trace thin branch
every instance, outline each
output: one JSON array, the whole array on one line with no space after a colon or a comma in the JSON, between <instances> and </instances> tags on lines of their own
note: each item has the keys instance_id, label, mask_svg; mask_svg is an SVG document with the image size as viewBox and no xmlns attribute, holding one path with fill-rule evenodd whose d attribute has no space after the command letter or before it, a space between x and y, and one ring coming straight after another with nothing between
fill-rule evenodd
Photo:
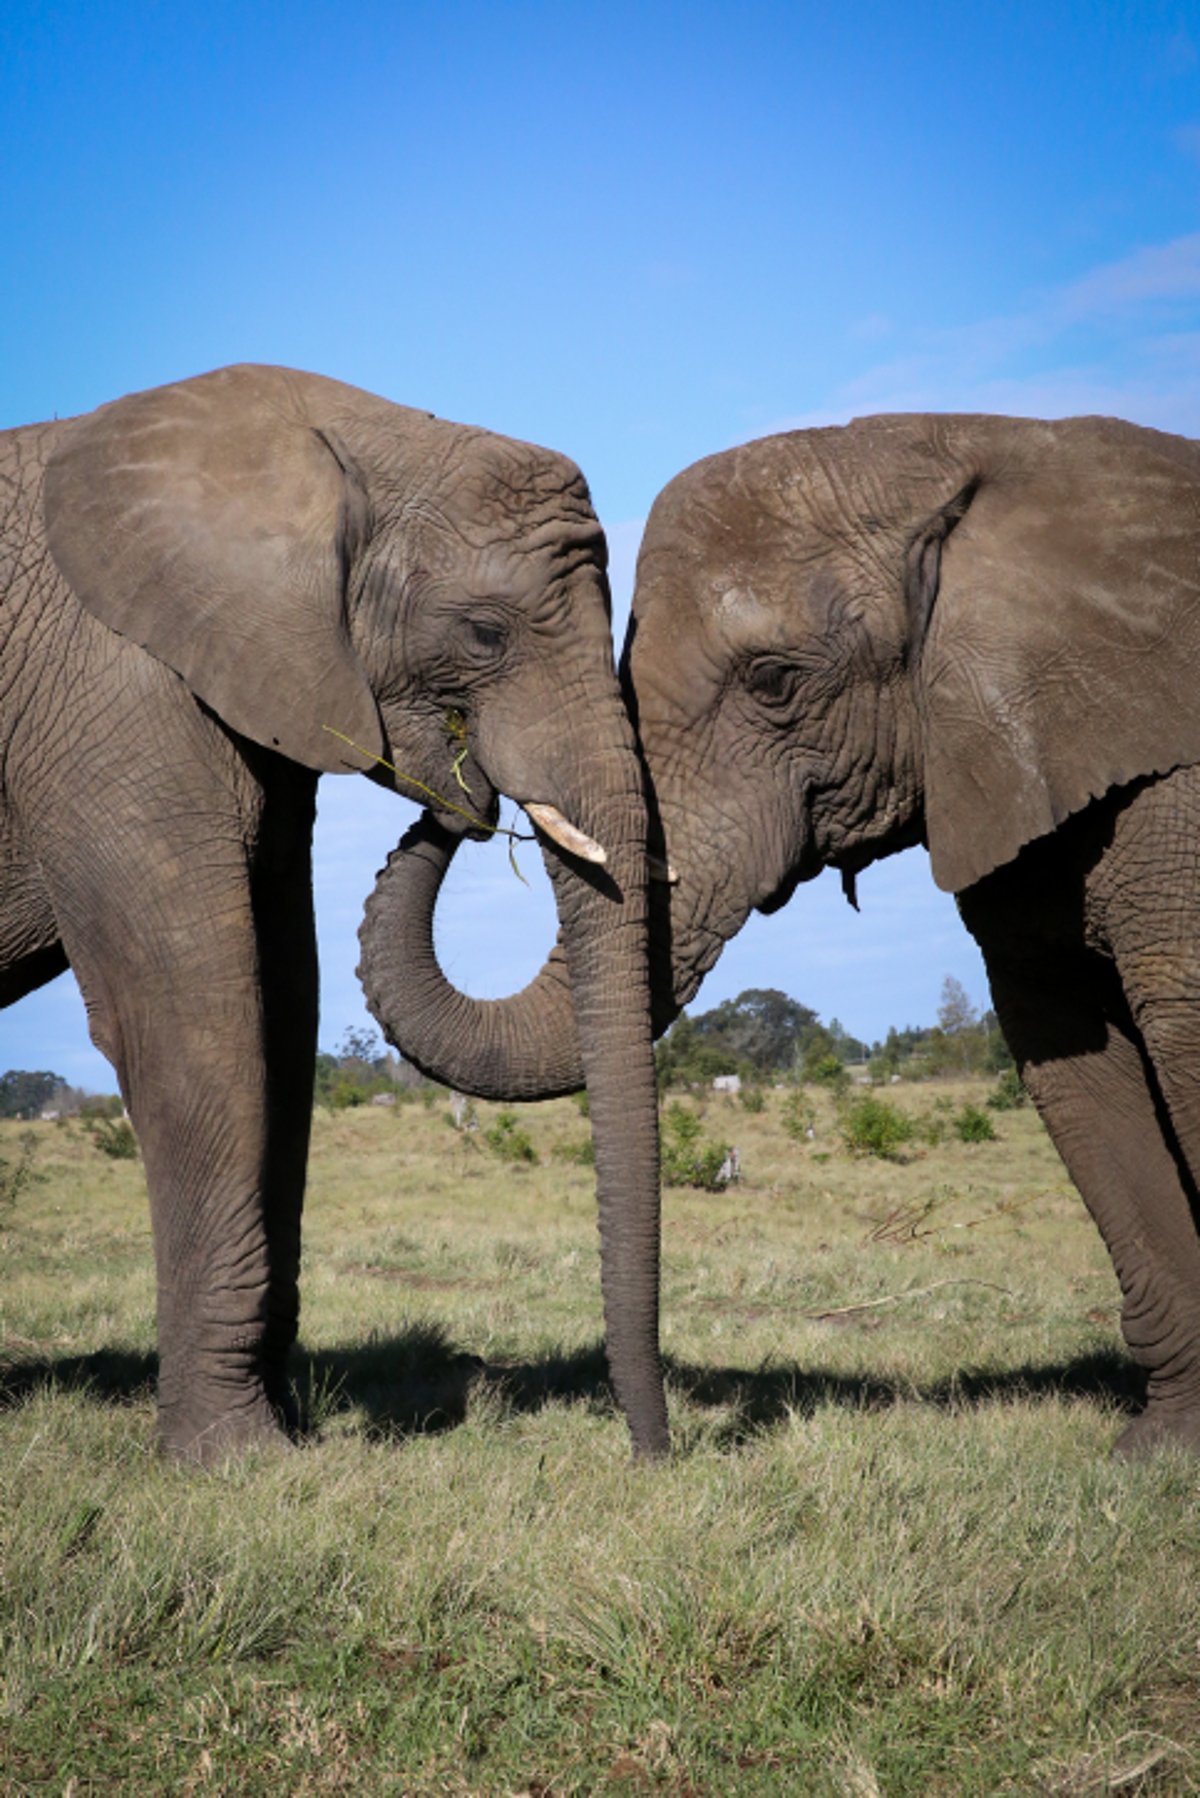
<instances>
[{"instance_id":1,"label":"thin branch","mask_svg":"<svg viewBox=\"0 0 1200 1798\"><path fill-rule=\"evenodd\" d=\"M984 1287L1014 1297L1010 1289L992 1282L973 1278L952 1278L936 1282L923 1288L912 1288L871 1300L827 1309L805 1311L801 1315L810 1321L827 1321L900 1302L907 1299L927 1296L941 1289L954 1286L969 1285Z\"/></svg>"}]
</instances>

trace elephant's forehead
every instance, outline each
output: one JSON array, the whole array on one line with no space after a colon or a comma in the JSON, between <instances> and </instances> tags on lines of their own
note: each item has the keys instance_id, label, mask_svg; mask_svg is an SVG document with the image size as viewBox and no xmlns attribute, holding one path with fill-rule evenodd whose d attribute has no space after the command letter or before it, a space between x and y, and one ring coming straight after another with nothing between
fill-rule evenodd
<instances>
[{"instance_id":1,"label":"elephant's forehead","mask_svg":"<svg viewBox=\"0 0 1200 1798\"><path fill-rule=\"evenodd\" d=\"M575 464L559 453L520 441L482 432L475 435L458 468L453 470L449 506L463 527L477 531L500 528L535 529L549 523L595 531L596 521L585 480Z\"/></svg>"},{"instance_id":2,"label":"elephant's forehead","mask_svg":"<svg viewBox=\"0 0 1200 1798\"><path fill-rule=\"evenodd\" d=\"M639 578L639 612L651 630L701 634L734 650L752 642L764 648L784 641L798 630L819 629L828 619L831 601L847 583L849 569L837 544L821 538L804 539L775 525L734 542L726 536L698 534L682 550L645 558Z\"/></svg>"}]
</instances>

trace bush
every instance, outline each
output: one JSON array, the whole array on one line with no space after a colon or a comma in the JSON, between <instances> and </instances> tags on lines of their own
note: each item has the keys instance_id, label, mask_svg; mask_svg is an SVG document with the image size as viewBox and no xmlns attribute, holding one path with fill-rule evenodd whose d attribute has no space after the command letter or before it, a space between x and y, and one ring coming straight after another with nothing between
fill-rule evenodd
<instances>
[{"instance_id":1,"label":"bush","mask_svg":"<svg viewBox=\"0 0 1200 1798\"><path fill-rule=\"evenodd\" d=\"M118 1094L88 1095L80 1104L79 1115L82 1120L89 1123L98 1118L122 1118L124 1111L123 1099Z\"/></svg>"},{"instance_id":2,"label":"bush","mask_svg":"<svg viewBox=\"0 0 1200 1798\"><path fill-rule=\"evenodd\" d=\"M836 1094L844 1093L849 1088L850 1078L845 1066L838 1055L828 1052L805 1061L802 1071L802 1078L807 1082L824 1086Z\"/></svg>"},{"instance_id":3,"label":"bush","mask_svg":"<svg viewBox=\"0 0 1200 1798\"><path fill-rule=\"evenodd\" d=\"M93 1145L101 1152L112 1159L129 1160L137 1158L139 1151L135 1133L129 1121L123 1118L97 1118L91 1126L90 1134Z\"/></svg>"},{"instance_id":4,"label":"bush","mask_svg":"<svg viewBox=\"0 0 1200 1798\"><path fill-rule=\"evenodd\" d=\"M940 1146L946 1139L949 1124L947 1119L936 1110L913 1120L915 1138L923 1144L930 1147Z\"/></svg>"},{"instance_id":5,"label":"bush","mask_svg":"<svg viewBox=\"0 0 1200 1798\"><path fill-rule=\"evenodd\" d=\"M847 1105L840 1122L841 1135L846 1148L856 1155L869 1155L896 1161L902 1147L913 1139L915 1132L914 1121L888 1102L868 1094Z\"/></svg>"},{"instance_id":6,"label":"bush","mask_svg":"<svg viewBox=\"0 0 1200 1798\"><path fill-rule=\"evenodd\" d=\"M584 1166L595 1166L594 1144L591 1136L580 1139L560 1142L552 1146L551 1154L554 1159Z\"/></svg>"},{"instance_id":7,"label":"bush","mask_svg":"<svg viewBox=\"0 0 1200 1798\"><path fill-rule=\"evenodd\" d=\"M494 1124L484 1132L484 1141L502 1159L518 1163L537 1164L538 1156L531 1139L525 1130L521 1128L516 1113L502 1110L497 1116Z\"/></svg>"},{"instance_id":8,"label":"bush","mask_svg":"<svg viewBox=\"0 0 1200 1798\"><path fill-rule=\"evenodd\" d=\"M958 1139L965 1143L975 1143L996 1140L996 1131L991 1119L984 1110L970 1103L966 1103L953 1118L953 1126Z\"/></svg>"},{"instance_id":9,"label":"bush","mask_svg":"<svg viewBox=\"0 0 1200 1798\"><path fill-rule=\"evenodd\" d=\"M35 1171L32 1165L37 1143L37 1137L31 1132L23 1132L19 1140L20 1155L14 1163L0 1157L0 1216L15 1205L22 1192L27 1186L44 1179L45 1175Z\"/></svg>"},{"instance_id":10,"label":"bush","mask_svg":"<svg viewBox=\"0 0 1200 1798\"><path fill-rule=\"evenodd\" d=\"M815 1111L799 1089L793 1088L786 1094L781 1110L781 1120L784 1131L793 1141L809 1140L809 1133L815 1129Z\"/></svg>"},{"instance_id":11,"label":"bush","mask_svg":"<svg viewBox=\"0 0 1200 1798\"><path fill-rule=\"evenodd\" d=\"M1010 1066L1002 1071L995 1087L987 1097L985 1103L991 1110L1004 1111L1018 1108L1028 1104L1028 1097L1015 1066Z\"/></svg>"},{"instance_id":12,"label":"bush","mask_svg":"<svg viewBox=\"0 0 1200 1798\"><path fill-rule=\"evenodd\" d=\"M744 1110L751 1114L761 1114L765 1108L765 1097L762 1087L756 1084L742 1085L739 1095L740 1103Z\"/></svg>"},{"instance_id":13,"label":"bush","mask_svg":"<svg viewBox=\"0 0 1200 1798\"><path fill-rule=\"evenodd\" d=\"M723 1190L725 1183L721 1172L731 1154L727 1144L701 1140L702 1122L699 1116L680 1103L673 1102L663 1115L661 1157L662 1179L664 1185L685 1186L711 1191Z\"/></svg>"}]
</instances>

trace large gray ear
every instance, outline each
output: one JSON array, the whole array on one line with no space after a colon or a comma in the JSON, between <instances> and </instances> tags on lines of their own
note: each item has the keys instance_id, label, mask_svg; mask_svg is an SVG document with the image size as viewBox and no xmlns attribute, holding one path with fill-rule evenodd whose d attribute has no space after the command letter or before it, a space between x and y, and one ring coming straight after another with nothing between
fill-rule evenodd
<instances>
[{"instance_id":1,"label":"large gray ear","mask_svg":"<svg viewBox=\"0 0 1200 1798\"><path fill-rule=\"evenodd\" d=\"M961 891L1112 787L1200 760L1200 709L1195 696L1200 658L1200 445L1110 420L1081 419L1052 424L1009 420L1005 446L914 542L909 559L909 614L917 630L928 619L915 661L918 704L923 726L926 823L935 879L944 890Z\"/></svg>"},{"instance_id":2,"label":"large gray ear","mask_svg":"<svg viewBox=\"0 0 1200 1798\"><path fill-rule=\"evenodd\" d=\"M107 626L139 643L181 675L193 692L235 730L316 770L340 771L372 765L323 728L329 725L377 755L386 748L378 709L347 632L346 587L351 560L370 527L367 494L339 440L314 428L303 407L303 381L278 368L232 368L120 399L75 423L46 469L44 508L48 542L55 561L82 604Z\"/></svg>"}]
</instances>

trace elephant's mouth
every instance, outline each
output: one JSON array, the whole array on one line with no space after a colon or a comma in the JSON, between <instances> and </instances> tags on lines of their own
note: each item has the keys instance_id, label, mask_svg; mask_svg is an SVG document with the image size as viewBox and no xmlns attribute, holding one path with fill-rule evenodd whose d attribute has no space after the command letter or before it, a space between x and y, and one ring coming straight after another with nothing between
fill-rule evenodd
<instances>
[{"instance_id":1,"label":"elephant's mouth","mask_svg":"<svg viewBox=\"0 0 1200 1798\"><path fill-rule=\"evenodd\" d=\"M820 869L800 866L788 872L776 888L766 897L758 902L754 909L763 915L770 916L786 905L793 895L798 885L815 877Z\"/></svg>"}]
</instances>

